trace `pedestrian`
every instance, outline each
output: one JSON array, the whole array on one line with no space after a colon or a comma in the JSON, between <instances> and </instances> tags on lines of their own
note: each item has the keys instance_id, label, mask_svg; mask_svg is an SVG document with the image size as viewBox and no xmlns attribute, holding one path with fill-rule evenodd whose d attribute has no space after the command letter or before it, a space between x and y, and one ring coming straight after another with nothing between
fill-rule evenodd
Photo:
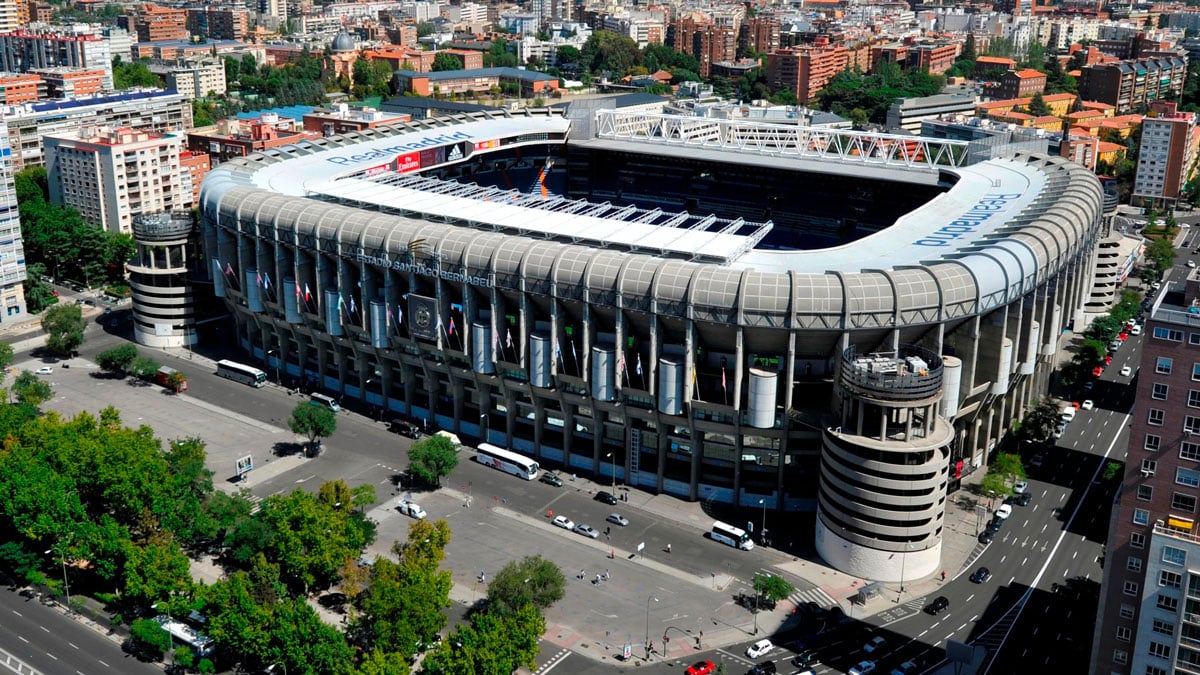
<instances>
[{"instance_id":1,"label":"pedestrian","mask_svg":"<svg viewBox=\"0 0 1200 675\"><path fill-rule=\"evenodd\" d=\"M581 568L578 579L583 579L586 577L585 570Z\"/></svg>"},{"instance_id":2,"label":"pedestrian","mask_svg":"<svg viewBox=\"0 0 1200 675\"><path fill-rule=\"evenodd\" d=\"M605 574L604 572L603 579L606 581L610 579L610 574L608 570L606 568Z\"/></svg>"},{"instance_id":3,"label":"pedestrian","mask_svg":"<svg viewBox=\"0 0 1200 675\"><path fill-rule=\"evenodd\" d=\"M946 578L946 572L944 569L941 573L941 579L943 582Z\"/></svg>"},{"instance_id":4,"label":"pedestrian","mask_svg":"<svg viewBox=\"0 0 1200 675\"><path fill-rule=\"evenodd\" d=\"M666 549L666 551L669 555L672 551L672 547L671 544L667 544Z\"/></svg>"},{"instance_id":5,"label":"pedestrian","mask_svg":"<svg viewBox=\"0 0 1200 675\"><path fill-rule=\"evenodd\" d=\"M597 572L595 579L595 584L599 585L601 583L602 579L602 575L598 573Z\"/></svg>"}]
</instances>

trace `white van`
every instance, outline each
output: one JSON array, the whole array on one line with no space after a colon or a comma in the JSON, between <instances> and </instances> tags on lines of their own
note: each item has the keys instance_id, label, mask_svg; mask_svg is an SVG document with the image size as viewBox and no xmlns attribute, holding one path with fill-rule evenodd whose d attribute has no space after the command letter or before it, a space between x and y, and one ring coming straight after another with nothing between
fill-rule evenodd
<instances>
[{"instance_id":1,"label":"white van","mask_svg":"<svg viewBox=\"0 0 1200 675\"><path fill-rule=\"evenodd\" d=\"M319 393L315 393L310 395L310 403L313 405L326 407L326 408L335 413L340 412L340 406L336 400L327 395Z\"/></svg>"},{"instance_id":2,"label":"white van","mask_svg":"<svg viewBox=\"0 0 1200 675\"><path fill-rule=\"evenodd\" d=\"M446 438L448 440L453 444L456 452L462 449L462 444L459 438L456 434L445 430L436 432L435 436Z\"/></svg>"},{"instance_id":3,"label":"white van","mask_svg":"<svg viewBox=\"0 0 1200 675\"><path fill-rule=\"evenodd\" d=\"M1063 408L1061 412L1061 419L1064 421L1069 422L1073 420L1076 415L1076 411L1075 407L1071 404L1066 404Z\"/></svg>"}]
</instances>

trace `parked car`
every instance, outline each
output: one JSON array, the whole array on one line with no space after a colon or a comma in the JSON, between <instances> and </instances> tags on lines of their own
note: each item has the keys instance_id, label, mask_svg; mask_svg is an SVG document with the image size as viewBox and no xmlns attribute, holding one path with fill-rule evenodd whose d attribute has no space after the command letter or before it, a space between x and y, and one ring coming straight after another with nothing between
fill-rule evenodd
<instances>
[{"instance_id":1,"label":"parked car","mask_svg":"<svg viewBox=\"0 0 1200 675\"><path fill-rule=\"evenodd\" d=\"M1038 453L1030 460L1030 465L1035 468L1043 466L1044 460L1044 453Z\"/></svg>"},{"instance_id":2,"label":"parked car","mask_svg":"<svg viewBox=\"0 0 1200 675\"><path fill-rule=\"evenodd\" d=\"M1120 368L1120 375L1123 377L1130 377L1132 374L1132 366L1127 365Z\"/></svg>"},{"instance_id":3,"label":"parked car","mask_svg":"<svg viewBox=\"0 0 1200 675\"><path fill-rule=\"evenodd\" d=\"M599 535L598 531L586 524L579 524L572 529L577 533L592 539L597 539Z\"/></svg>"},{"instance_id":4,"label":"parked car","mask_svg":"<svg viewBox=\"0 0 1200 675\"><path fill-rule=\"evenodd\" d=\"M1023 507L1028 506L1031 501L1032 496L1030 492L1026 492L1016 496L1013 501L1016 504Z\"/></svg>"},{"instance_id":5,"label":"parked car","mask_svg":"<svg viewBox=\"0 0 1200 675\"><path fill-rule=\"evenodd\" d=\"M715 668L714 662L711 660L705 660L694 663L685 670L685 675L710 675L714 672Z\"/></svg>"},{"instance_id":6,"label":"parked car","mask_svg":"<svg viewBox=\"0 0 1200 675\"><path fill-rule=\"evenodd\" d=\"M557 487L561 487L563 483L562 479L557 474L547 471L541 474L539 478L540 482Z\"/></svg>"},{"instance_id":7,"label":"parked car","mask_svg":"<svg viewBox=\"0 0 1200 675\"><path fill-rule=\"evenodd\" d=\"M886 639L881 636L876 636L868 641L863 647L863 651L867 653L872 653L880 649L886 645Z\"/></svg>"},{"instance_id":8,"label":"parked car","mask_svg":"<svg viewBox=\"0 0 1200 675\"><path fill-rule=\"evenodd\" d=\"M818 654L816 650L812 649L799 651L792 660L792 664L797 667L807 667L812 665L818 661Z\"/></svg>"},{"instance_id":9,"label":"parked car","mask_svg":"<svg viewBox=\"0 0 1200 675\"><path fill-rule=\"evenodd\" d=\"M415 503L408 501L401 501L396 508L401 514L409 516L415 519L423 520L427 517L427 513L422 507Z\"/></svg>"},{"instance_id":10,"label":"parked car","mask_svg":"<svg viewBox=\"0 0 1200 675\"><path fill-rule=\"evenodd\" d=\"M420 432L418 427L410 422L398 418L394 418L389 422L388 427L390 431L412 439L420 439Z\"/></svg>"},{"instance_id":11,"label":"parked car","mask_svg":"<svg viewBox=\"0 0 1200 675\"><path fill-rule=\"evenodd\" d=\"M1093 410L1095 406L1094 401L1090 399L1083 401L1082 406L1081 405L1082 410Z\"/></svg>"},{"instance_id":12,"label":"parked car","mask_svg":"<svg viewBox=\"0 0 1200 675\"><path fill-rule=\"evenodd\" d=\"M774 649L773 643L768 639L761 639L754 643L746 649L745 653L748 658L757 659L765 655Z\"/></svg>"},{"instance_id":13,"label":"parked car","mask_svg":"<svg viewBox=\"0 0 1200 675\"><path fill-rule=\"evenodd\" d=\"M994 539L994 532L990 530L985 530L978 535L978 541L983 544L990 544Z\"/></svg>"},{"instance_id":14,"label":"parked car","mask_svg":"<svg viewBox=\"0 0 1200 675\"><path fill-rule=\"evenodd\" d=\"M906 661L891 671L891 675L911 675L917 671L917 664L913 661Z\"/></svg>"},{"instance_id":15,"label":"parked car","mask_svg":"<svg viewBox=\"0 0 1200 675\"><path fill-rule=\"evenodd\" d=\"M619 526L624 527L629 525L629 520L623 516L616 513L611 513L606 518L606 522L610 522Z\"/></svg>"},{"instance_id":16,"label":"parked car","mask_svg":"<svg viewBox=\"0 0 1200 675\"><path fill-rule=\"evenodd\" d=\"M980 566L970 577L970 581L974 583L981 584L987 582L991 577L991 571L985 566Z\"/></svg>"},{"instance_id":17,"label":"parked car","mask_svg":"<svg viewBox=\"0 0 1200 675\"><path fill-rule=\"evenodd\" d=\"M873 672L877 665L872 661L868 660L864 660L852 667L849 671L849 675L866 675Z\"/></svg>"},{"instance_id":18,"label":"parked car","mask_svg":"<svg viewBox=\"0 0 1200 675\"><path fill-rule=\"evenodd\" d=\"M565 516L555 516L552 522L553 525L568 530L574 530L575 524L573 521Z\"/></svg>"},{"instance_id":19,"label":"parked car","mask_svg":"<svg viewBox=\"0 0 1200 675\"><path fill-rule=\"evenodd\" d=\"M949 599L945 596L939 596L924 608L924 611L929 614L935 616L949 608Z\"/></svg>"},{"instance_id":20,"label":"parked car","mask_svg":"<svg viewBox=\"0 0 1200 675\"><path fill-rule=\"evenodd\" d=\"M594 500L610 505L617 505L618 501L616 497L607 491L600 491L595 495Z\"/></svg>"},{"instance_id":21,"label":"parked car","mask_svg":"<svg viewBox=\"0 0 1200 675\"><path fill-rule=\"evenodd\" d=\"M1019 480L1014 483L1012 490L1014 494L1019 495L1024 493L1028 491L1028 482L1025 480Z\"/></svg>"},{"instance_id":22,"label":"parked car","mask_svg":"<svg viewBox=\"0 0 1200 675\"><path fill-rule=\"evenodd\" d=\"M1007 519L1011 515L1012 511L1012 506L1008 504L1003 504L995 511L995 516L1000 519Z\"/></svg>"},{"instance_id":23,"label":"parked car","mask_svg":"<svg viewBox=\"0 0 1200 675\"><path fill-rule=\"evenodd\" d=\"M767 661L755 665L749 672L749 675L774 675L778 672L776 664L772 661Z\"/></svg>"},{"instance_id":24,"label":"parked car","mask_svg":"<svg viewBox=\"0 0 1200 675\"><path fill-rule=\"evenodd\" d=\"M45 375L52 374L54 370L52 366L44 366L37 369L36 373L40 375Z\"/></svg>"},{"instance_id":25,"label":"parked car","mask_svg":"<svg viewBox=\"0 0 1200 675\"><path fill-rule=\"evenodd\" d=\"M1141 335L1143 330L1142 325L1138 324L1133 326L1130 330L1130 334L1136 336Z\"/></svg>"}]
</instances>

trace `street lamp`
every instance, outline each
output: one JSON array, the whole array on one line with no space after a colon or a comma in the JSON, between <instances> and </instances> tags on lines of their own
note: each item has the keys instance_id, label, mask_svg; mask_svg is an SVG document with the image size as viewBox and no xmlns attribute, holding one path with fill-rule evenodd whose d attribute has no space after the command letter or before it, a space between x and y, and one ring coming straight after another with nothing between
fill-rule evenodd
<instances>
[{"instance_id":1,"label":"street lamp","mask_svg":"<svg viewBox=\"0 0 1200 675\"><path fill-rule=\"evenodd\" d=\"M609 452L604 456L611 459L610 463L612 467L612 493L615 498L616 492L616 462L613 452Z\"/></svg>"},{"instance_id":2,"label":"street lamp","mask_svg":"<svg viewBox=\"0 0 1200 675\"><path fill-rule=\"evenodd\" d=\"M766 544L766 530L765 526L766 510L767 512L765 498L761 498L758 503L762 506L762 521L760 529L760 540L765 547Z\"/></svg>"},{"instance_id":3,"label":"street lamp","mask_svg":"<svg viewBox=\"0 0 1200 675\"><path fill-rule=\"evenodd\" d=\"M69 591L69 584L65 562L66 551L66 547L62 541L56 544L60 558L62 569L64 584L64 590L68 614L72 612ZM53 548L46 551L46 555L57 551Z\"/></svg>"},{"instance_id":4,"label":"street lamp","mask_svg":"<svg viewBox=\"0 0 1200 675\"><path fill-rule=\"evenodd\" d=\"M646 660L648 661L650 657L649 624L650 601L659 602L658 598L648 595L646 603L646 625L645 636Z\"/></svg>"},{"instance_id":5,"label":"street lamp","mask_svg":"<svg viewBox=\"0 0 1200 675\"><path fill-rule=\"evenodd\" d=\"M488 415L486 412L479 415L479 421L481 433L481 436L484 442L488 442Z\"/></svg>"},{"instance_id":6,"label":"street lamp","mask_svg":"<svg viewBox=\"0 0 1200 675\"><path fill-rule=\"evenodd\" d=\"M275 349L267 350L267 357L275 356L275 361L276 377L277 383L282 384L280 372L281 368L281 359L279 350Z\"/></svg>"},{"instance_id":7,"label":"street lamp","mask_svg":"<svg viewBox=\"0 0 1200 675\"><path fill-rule=\"evenodd\" d=\"M911 549L911 543L907 541L905 543L905 549L902 554L900 584L897 600L897 604L901 601L904 590L905 575L907 556Z\"/></svg>"}]
</instances>

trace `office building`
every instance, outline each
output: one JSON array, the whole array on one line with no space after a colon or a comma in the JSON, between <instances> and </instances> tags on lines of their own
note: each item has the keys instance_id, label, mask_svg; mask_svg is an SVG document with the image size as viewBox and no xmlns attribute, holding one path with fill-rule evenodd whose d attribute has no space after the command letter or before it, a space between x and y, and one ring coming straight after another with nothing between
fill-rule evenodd
<instances>
[{"instance_id":1,"label":"office building","mask_svg":"<svg viewBox=\"0 0 1200 675\"><path fill-rule=\"evenodd\" d=\"M48 186L52 202L75 207L87 222L112 232L131 233L134 218L141 215L185 208L185 204L191 201L190 188L185 198L180 172L181 136L159 134L127 128L88 127L72 134L47 136L44 140Z\"/></svg>"},{"instance_id":2,"label":"office building","mask_svg":"<svg viewBox=\"0 0 1200 675\"><path fill-rule=\"evenodd\" d=\"M189 101L177 92L157 90L141 90L71 99L28 103L0 108L0 115L6 120L14 170L45 164L41 138L54 134L71 134L85 127L129 127L134 129L161 133L192 128L192 109Z\"/></svg>"},{"instance_id":3,"label":"office building","mask_svg":"<svg viewBox=\"0 0 1200 675\"><path fill-rule=\"evenodd\" d=\"M973 117L978 98L973 95L945 94L925 97L897 98L887 111L886 125L889 130L904 130L915 134L920 133L922 122L956 115Z\"/></svg>"},{"instance_id":4,"label":"office building","mask_svg":"<svg viewBox=\"0 0 1200 675\"><path fill-rule=\"evenodd\" d=\"M1112 514L1090 672L1136 675L1147 673L1200 673L1200 571L1200 534L1196 527L1200 477L1200 314L1192 313L1200 303L1200 281L1194 269L1183 283L1169 282L1156 298L1145 320L1143 343L1123 483Z\"/></svg>"}]
</instances>

